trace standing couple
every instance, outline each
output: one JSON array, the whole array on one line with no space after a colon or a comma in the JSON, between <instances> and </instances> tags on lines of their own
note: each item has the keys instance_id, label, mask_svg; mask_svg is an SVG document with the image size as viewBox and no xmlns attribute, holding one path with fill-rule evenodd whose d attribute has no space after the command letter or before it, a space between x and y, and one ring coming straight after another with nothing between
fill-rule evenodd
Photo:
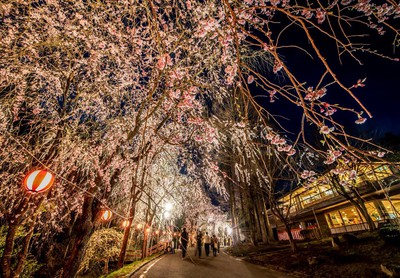
<instances>
[{"instance_id":1,"label":"standing couple","mask_svg":"<svg viewBox=\"0 0 400 278\"><path fill-rule=\"evenodd\" d=\"M211 238L208 234L208 232L207 231L204 237L204 241L206 256L209 256L210 250L210 246L211 246L213 253L214 256L216 256L217 250L219 253L218 248L218 239L214 234ZM201 250L200 253L198 254L201 254Z\"/></svg>"}]
</instances>

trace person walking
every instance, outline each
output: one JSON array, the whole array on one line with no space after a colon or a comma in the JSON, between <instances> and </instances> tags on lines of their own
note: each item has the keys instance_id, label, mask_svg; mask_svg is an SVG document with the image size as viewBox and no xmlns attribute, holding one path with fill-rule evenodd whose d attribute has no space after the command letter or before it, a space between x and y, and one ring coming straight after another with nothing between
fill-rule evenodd
<instances>
[{"instance_id":1,"label":"person walking","mask_svg":"<svg viewBox=\"0 0 400 278\"><path fill-rule=\"evenodd\" d=\"M213 256L216 256L217 255L218 247L218 238L214 235L212 236L211 245L212 243Z\"/></svg>"},{"instance_id":2,"label":"person walking","mask_svg":"<svg viewBox=\"0 0 400 278\"><path fill-rule=\"evenodd\" d=\"M183 227L183 230L181 234L181 238L182 252L182 258L185 258L187 251L188 241L189 237L187 232L185 227L184 229Z\"/></svg>"},{"instance_id":3,"label":"person walking","mask_svg":"<svg viewBox=\"0 0 400 278\"><path fill-rule=\"evenodd\" d=\"M202 235L201 231L198 231L196 239L197 245L197 251L199 258L201 258L202 244Z\"/></svg>"},{"instance_id":4,"label":"person walking","mask_svg":"<svg viewBox=\"0 0 400 278\"><path fill-rule=\"evenodd\" d=\"M209 256L210 250L211 239L209 235L208 236L208 232L207 231L204 237L204 244L206 256Z\"/></svg>"}]
</instances>

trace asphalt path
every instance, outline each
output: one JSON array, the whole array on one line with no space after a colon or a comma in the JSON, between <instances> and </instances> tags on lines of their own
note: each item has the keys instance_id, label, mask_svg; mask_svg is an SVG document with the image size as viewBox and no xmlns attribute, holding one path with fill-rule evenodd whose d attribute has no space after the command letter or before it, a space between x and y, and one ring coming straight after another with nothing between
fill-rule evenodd
<instances>
[{"instance_id":1,"label":"asphalt path","mask_svg":"<svg viewBox=\"0 0 400 278\"><path fill-rule=\"evenodd\" d=\"M243 278L260 277L279 278L294 277L287 274L256 265L248 263L236 258L227 255L222 251L214 258L211 253L209 257L203 255L202 258L194 257L194 249L189 249L188 252L190 256L188 256L184 259L182 259L180 249L174 254L166 254L152 261L130 276L132 278L160 278L164 277L169 278L201 278L205 277L210 278L222 278L226 277L233 278Z\"/></svg>"}]
</instances>

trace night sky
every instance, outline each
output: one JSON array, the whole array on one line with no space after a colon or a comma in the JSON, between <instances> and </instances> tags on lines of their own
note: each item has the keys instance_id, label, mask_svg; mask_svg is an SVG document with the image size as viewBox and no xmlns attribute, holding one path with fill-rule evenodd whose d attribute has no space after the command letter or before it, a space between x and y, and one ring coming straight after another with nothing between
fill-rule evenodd
<instances>
[{"instance_id":1,"label":"night sky","mask_svg":"<svg viewBox=\"0 0 400 278\"><path fill-rule=\"evenodd\" d=\"M372 114L373 118L361 125L354 124L357 116L347 112L337 112L333 118L345 125L348 132L354 135L377 139L382 138L387 133L400 136L400 63L370 54L358 52L356 55L364 65L359 65L356 61L352 60L349 55L343 56L340 64L334 44L321 40L318 45L335 72L344 84L348 87L356 83L358 79L366 78L365 87L353 89L354 93ZM308 81L307 86L314 86L318 83L322 68L314 65L321 63L311 59L306 55L298 51L286 51L282 56L289 68L303 81ZM269 103L269 98L256 98L261 105L274 114L285 116L289 120L281 120L283 126L296 134L300 124L301 110L281 98L273 103ZM400 58L399 49L394 53L392 43L393 36L379 36L372 33L366 40L371 43L370 48L380 50L380 52L393 58ZM329 87L327 95L321 100L330 103L338 103L349 108L353 108L357 111L362 111L357 103L341 89L335 90L335 87ZM298 32L294 30L287 35L285 44L295 44L299 45L299 41L308 41ZM266 95L257 90L257 88L253 88L253 95ZM277 81L278 77L271 73L267 75Z\"/></svg>"},{"instance_id":2,"label":"night sky","mask_svg":"<svg viewBox=\"0 0 400 278\"><path fill-rule=\"evenodd\" d=\"M399 84L400 78L400 62L396 62L379 59L375 57L369 57L365 66L360 66L360 72L364 73L367 77L366 87L362 89L359 95L361 100L371 112L374 118L368 120L364 126L359 126L366 129L375 130L380 133L385 133L390 132L396 135L400 135L400 88Z\"/></svg>"}]
</instances>

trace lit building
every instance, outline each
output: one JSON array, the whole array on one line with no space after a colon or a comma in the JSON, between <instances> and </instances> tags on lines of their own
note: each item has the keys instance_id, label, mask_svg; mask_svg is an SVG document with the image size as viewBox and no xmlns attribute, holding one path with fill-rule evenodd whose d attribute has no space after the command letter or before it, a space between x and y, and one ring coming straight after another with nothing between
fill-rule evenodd
<instances>
[{"instance_id":1,"label":"lit building","mask_svg":"<svg viewBox=\"0 0 400 278\"><path fill-rule=\"evenodd\" d=\"M327 181L327 173L311 183L296 189L287 194L278 201L282 204L282 209L289 209L290 213L290 219L292 223L292 234L295 239L303 239L307 237L315 238L326 237L337 234L368 230L369 226L363 216L354 205L353 205L344 197L338 194L334 186ZM358 174L354 184L364 201L369 214L376 226L389 220L400 217L400 180L398 177L399 170L387 165L376 163L372 165L361 165L358 170ZM287 240L288 237L283 225L271 213L270 218L274 224L277 231L278 240ZM390 202L386 196L390 196Z\"/></svg>"}]
</instances>

